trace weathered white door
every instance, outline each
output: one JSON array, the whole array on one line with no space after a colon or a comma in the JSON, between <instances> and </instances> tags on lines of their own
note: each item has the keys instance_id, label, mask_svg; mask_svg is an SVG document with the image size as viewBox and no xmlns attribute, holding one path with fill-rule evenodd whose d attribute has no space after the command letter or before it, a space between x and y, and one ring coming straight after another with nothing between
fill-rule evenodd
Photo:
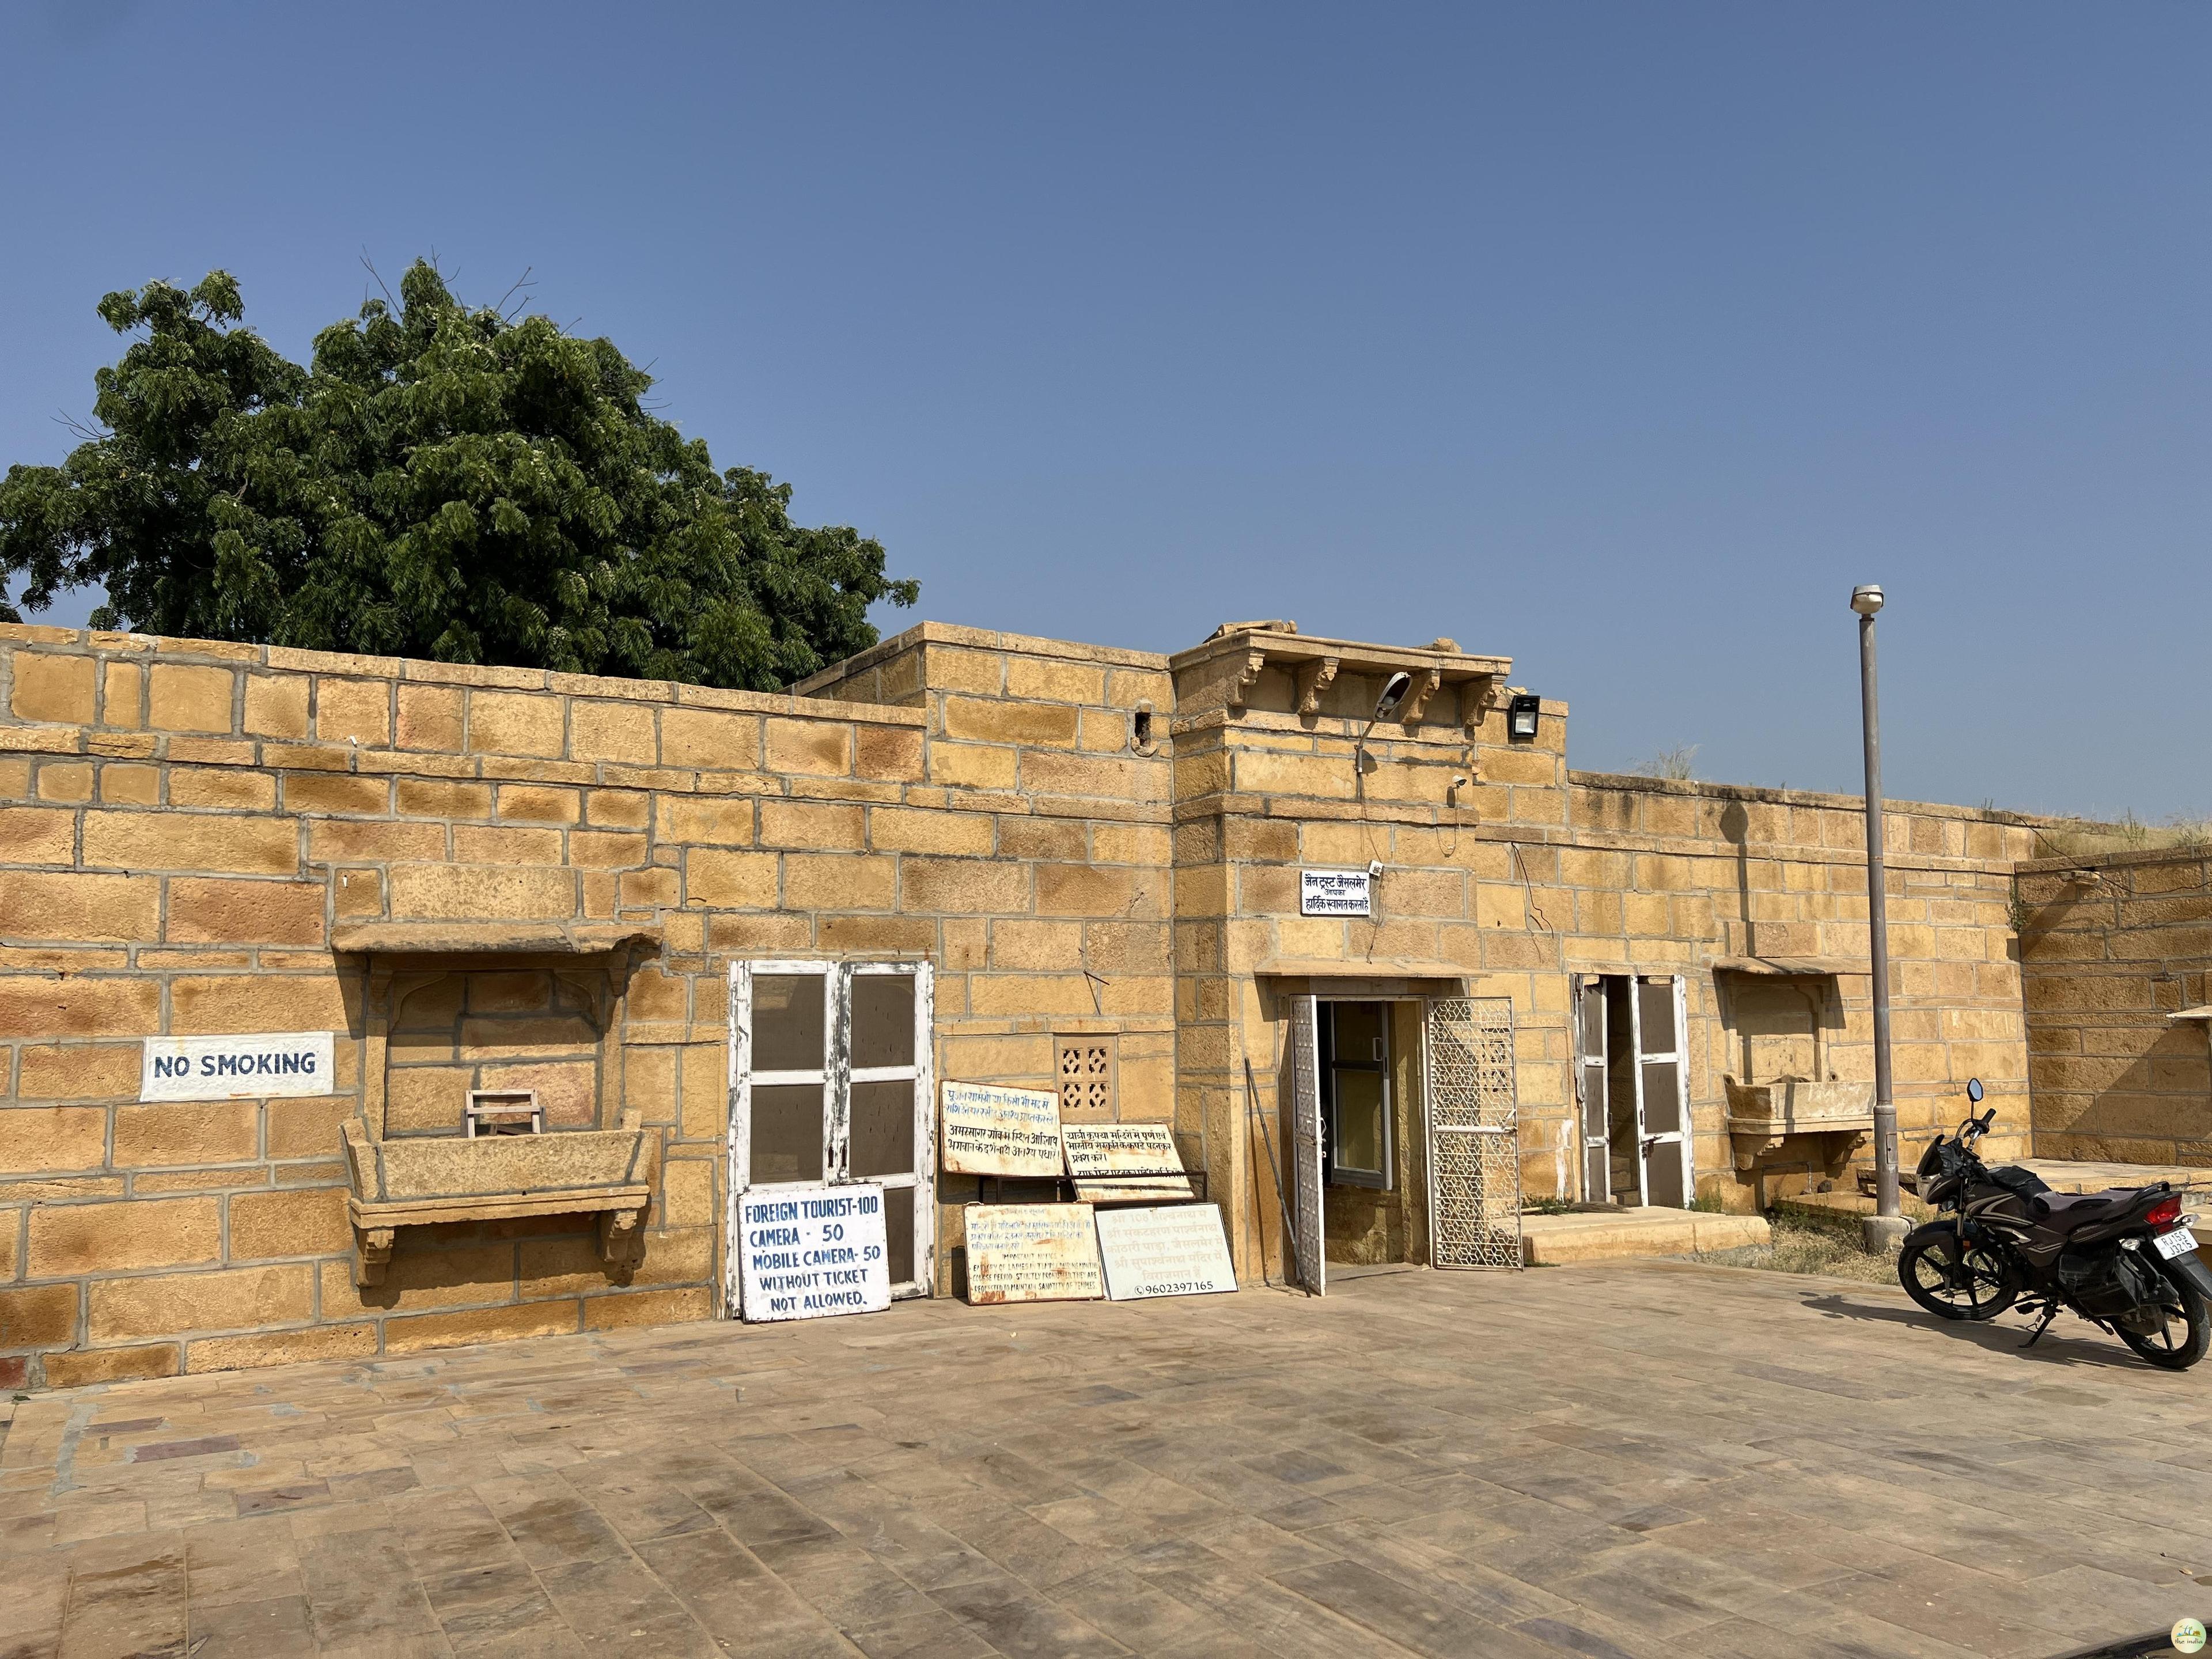
<instances>
[{"instance_id":1,"label":"weathered white door","mask_svg":"<svg viewBox=\"0 0 2212 1659\"><path fill-rule=\"evenodd\" d=\"M1686 1053L1684 981L1680 976L1639 977L1632 981L1631 1005L1635 1047L1641 1202L1653 1206L1686 1207L1693 1189L1692 1139L1686 1100Z\"/></svg>"},{"instance_id":2,"label":"weathered white door","mask_svg":"<svg viewBox=\"0 0 2212 1659\"><path fill-rule=\"evenodd\" d=\"M750 1187L868 1181L884 1187L890 1277L894 1297L927 1294L934 1275L933 981L928 962L754 961L732 963L726 1300L729 1313L740 1310L738 1199Z\"/></svg>"},{"instance_id":3,"label":"weathered white door","mask_svg":"<svg viewBox=\"0 0 2212 1659\"><path fill-rule=\"evenodd\" d=\"M1429 1138L1428 1181L1431 1264L1437 1268L1491 1267L1519 1268L1522 1264L1520 1163L1512 1013L1510 998L1454 998L1430 999L1425 1009L1425 1094Z\"/></svg>"},{"instance_id":4,"label":"weathered white door","mask_svg":"<svg viewBox=\"0 0 2212 1659\"><path fill-rule=\"evenodd\" d=\"M1291 1000L1292 1110L1285 1135L1290 1155L1295 1267L1297 1281L1312 1295L1325 1294L1326 1272L1322 1183L1323 1125L1322 1108L1316 998L1305 994Z\"/></svg>"},{"instance_id":5,"label":"weathered white door","mask_svg":"<svg viewBox=\"0 0 2212 1659\"><path fill-rule=\"evenodd\" d=\"M1602 977L1580 976L1574 984L1583 1195L1587 1202L1611 1202L1609 1064L1607 998Z\"/></svg>"}]
</instances>

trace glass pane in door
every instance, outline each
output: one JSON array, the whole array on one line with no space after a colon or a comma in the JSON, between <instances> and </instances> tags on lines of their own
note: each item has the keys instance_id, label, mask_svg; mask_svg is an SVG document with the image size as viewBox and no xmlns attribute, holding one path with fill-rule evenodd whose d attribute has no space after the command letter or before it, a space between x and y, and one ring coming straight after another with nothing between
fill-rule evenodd
<instances>
[{"instance_id":1,"label":"glass pane in door","mask_svg":"<svg viewBox=\"0 0 2212 1659\"><path fill-rule=\"evenodd\" d=\"M1655 982L1639 981L1635 987L1638 1000L1639 1036L1642 1051L1646 1054L1671 1054L1679 1049L1674 1026L1674 1001L1673 981L1663 980Z\"/></svg>"},{"instance_id":2,"label":"glass pane in door","mask_svg":"<svg viewBox=\"0 0 2212 1659\"><path fill-rule=\"evenodd\" d=\"M894 1285L915 1279L915 1189L911 1188L886 1188L884 1198L889 1279Z\"/></svg>"},{"instance_id":3,"label":"glass pane in door","mask_svg":"<svg viewBox=\"0 0 2212 1659\"><path fill-rule=\"evenodd\" d=\"M910 1080L856 1083L851 1086L848 1157L850 1176L857 1179L911 1174L915 1170L914 1085Z\"/></svg>"},{"instance_id":4,"label":"glass pane in door","mask_svg":"<svg viewBox=\"0 0 2212 1659\"><path fill-rule=\"evenodd\" d=\"M1644 1130L1646 1135L1670 1134L1682 1129L1679 1063L1673 1060L1645 1061L1643 1069L1644 1099Z\"/></svg>"},{"instance_id":5,"label":"glass pane in door","mask_svg":"<svg viewBox=\"0 0 2212 1659\"><path fill-rule=\"evenodd\" d=\"M763 975L752 979L751 1066L755 1072L823 1070L826 1054L823 1020L825 978L817 975Z\"/></svg>"},{"instance_id":6,"label":"glass pane in door","mask_svg":"<svg viewBox=\"0 0 2212 1659\"><path fill-rule=\"evenodd\" d=\"M851 980L851 1063L855 1070L915 1065L915 981L911 974L854 974Z\"/></svg>"},{"instance_id":7,"label":"glass pane in door","mask_svg":"<svg viewBox=\"0 0 2212 1659\"><path fill-rule=\"evenodd\" d=\"M1587 1139L1601 1139L1607 1134L1608 1112L1606 1066L1601 1058L1585 1060L1583 1069L1583 1133Z\"/></svg>"},{"instance_id":8,"label":"glass pane in door","mask_svg":"<svg viewBox=\"0 0 2212 1659\"><path fill-rule=\"evenodd\" d=\"M1656 1207L1687 1207L1687 1195L1683 1189L1683 1161L1680 1142L1664 1141L1650 1148L1646 1164L1647 1203Z\"/></svg>"},{"instance_id":9,"label":"glass pane in door","mask_svg":"<svg viewBox=\"0 0 2212 1659\"><path fill-rule=\"evenodd\" d=\"M1377 1175L1382 1174L1384 1143L1383 1129L1384 1076L1379 1070L1338 1069L1334 1073L1336 1134L1333 1162L1337 1170Z\"/></svg>"},{"instance_id":10,"label":"glass pane in door","mask_svg":"<svg viewBox=\"0 0 2212 1659\"><path fill-rule=\"evenodd\" d=\"M755 1085L750 1090L750 1182L755 1184L818 1181L823 1178L824 1130L821 1084ZM813 984L818 996L819 981Z\"/></svg>"}]
</instances>

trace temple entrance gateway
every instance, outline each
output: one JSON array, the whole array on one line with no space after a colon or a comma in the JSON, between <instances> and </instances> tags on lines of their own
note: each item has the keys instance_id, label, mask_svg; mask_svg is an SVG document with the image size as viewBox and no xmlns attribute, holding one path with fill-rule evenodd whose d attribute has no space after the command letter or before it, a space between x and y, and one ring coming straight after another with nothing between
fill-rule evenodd
<instances>
[{"instance_id":1,"label":"temple entrance gateway","mask_svg":"<svg viewBox=\"0 0 2212 1659\"><path fill-rule=\"evenodd\" d=\"M934 1231L933 1175L933 981L928 962L757 961L736 963L731 969L732 1038L726 1312L738 1312L739 1199L749 1188L870 1182L882 1185L891 1294L896 1297L927 1294L932 1282Z\"/></svg>"},{"instance_id":2,"label":"temple entrance gateway","mask_svg":"<svg viewBox=\"0 0 2212 1659\"><path fill-rule=\"evenodd\" d=\"M1405 1261L1442 1267L1520 1265L1519 1158L1510 1004L1506 998L1376 998L1299 995L1291 999L1291 1057L1287 1145L1297 1279L1310 1292L1324 1293L1330 1268Z\"/></svg>"}]
</instances>

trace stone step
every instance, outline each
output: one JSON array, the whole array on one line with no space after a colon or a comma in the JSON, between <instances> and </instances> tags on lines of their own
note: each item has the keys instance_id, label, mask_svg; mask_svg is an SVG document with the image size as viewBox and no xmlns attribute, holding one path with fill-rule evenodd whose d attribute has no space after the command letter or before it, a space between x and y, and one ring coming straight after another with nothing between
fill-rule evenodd
<instances>
[{"instance_id":1,"label":"stone step","mask_svg":"<svg viewBox=\"0 0 2212 1659\"><path fill-rule=\"evenodd\" d=\"M1524 1264L1530 1266L1550 1266L1641 1257L1680 1255L1768 1243L1771 1236L1765 1218L1756 1215L1736 1215L1653 1206L1610 1207L1553 1215L1525 1214L1522 1220Z\"/></svg>"}]
</instances>

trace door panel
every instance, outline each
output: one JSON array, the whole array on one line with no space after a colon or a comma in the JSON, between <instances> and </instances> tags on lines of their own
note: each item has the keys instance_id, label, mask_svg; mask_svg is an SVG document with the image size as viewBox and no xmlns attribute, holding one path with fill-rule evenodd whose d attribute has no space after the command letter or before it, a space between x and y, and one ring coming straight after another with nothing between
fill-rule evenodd
<instances>
[{"instance_id":1,"label":"door panel","mask_svg":"<svg viewBox=\"0 0 2212 1659\"><path fill-rule=\"evenodd\" d=\"M1428 1180L1431 1265L1439 1268L1522 1266L1520 1155L1511 1003L1509 998L1433 998L1424 1007L1424 1070L1428 1135Z\"/></svg>"},{"instance_id":2,"label":"door panel","mask_svg":"<svg viewBox=\"0 0 2212 1659\"><path fill-rule=\"evenodd\" d=\"M1609 1202L1611 1198L1609 1137L1609 1059L1605 983L1601 977L1583 977L1577 981L1575 993L1578 1063L1577 1079L1580 1101L1583 1195L1586 1202Z\"/></svg>"},{"instance_id":3,"label":"door panel","mask_svg":"<svg viewBox=\"0 0 2212 1659\"><path fill-rule=\"evenodd\" d=\"M1293 1254L1298 1282L1312 1295L1326 1293L1325 1243L1322 1214L1323 1145L1316 999L1309 995L1291 1000L1291 1114L1286 1133L1291 1164L1290 1186L1293 1194Z\"/></svg>"}]
</instances>

